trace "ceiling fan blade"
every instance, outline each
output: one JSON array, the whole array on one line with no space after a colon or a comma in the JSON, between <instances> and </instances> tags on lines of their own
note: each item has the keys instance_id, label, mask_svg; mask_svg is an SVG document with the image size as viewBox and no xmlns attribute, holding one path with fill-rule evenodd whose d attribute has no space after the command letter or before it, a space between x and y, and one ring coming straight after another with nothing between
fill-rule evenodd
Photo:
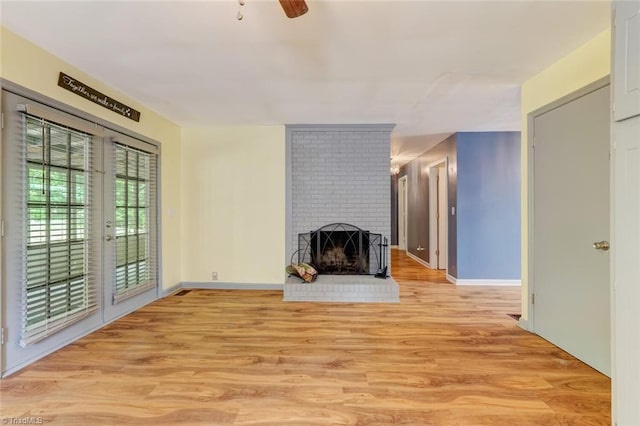
<instances>
[{"instance_id":1,"label":"ceiling fan blade","mask_svg":"<svg viewBox=\"0 0 640 426\"><path fill-rule=\"evenodd\" d=\"M285 13L288 18L295 18L303 15L308 11L308 7L304 0L279 0L280 3Z\"/></svg>"}]
</instances>

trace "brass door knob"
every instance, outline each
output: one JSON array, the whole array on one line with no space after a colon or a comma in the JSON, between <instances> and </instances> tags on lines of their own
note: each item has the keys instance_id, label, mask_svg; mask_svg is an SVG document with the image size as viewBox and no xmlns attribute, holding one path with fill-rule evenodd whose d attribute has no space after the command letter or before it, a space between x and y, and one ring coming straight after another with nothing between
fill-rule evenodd
<instances>
[{"instance_id":1,"label":"brass door knob","mask_svg":"<svg viewBox=\"0 0 640 426\"><path fill-rule=\"evenodd\" d=\"M593 244L593 248L597 250L608 251L610 247L610 245L608 241L606 241L602 240L604 241L594 242Z\"/></svg>"}]
</instances>

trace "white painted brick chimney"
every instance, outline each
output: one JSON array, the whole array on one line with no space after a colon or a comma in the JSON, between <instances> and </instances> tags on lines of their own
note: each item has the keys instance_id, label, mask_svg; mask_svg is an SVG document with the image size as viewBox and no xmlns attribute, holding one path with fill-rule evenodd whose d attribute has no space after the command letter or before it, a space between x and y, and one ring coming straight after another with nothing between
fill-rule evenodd
<instances>
[{"instance_id":1,"label":"white painted brick chimney","mask_svg":"<svg viewBox=\"0 0 640 426\"><path fill-rule=\"evenodd\" d=\"M309 232L331 223L341 222L350 224L374 233L380 233L390 241L391 234L390 201L390 137L393 125L287 125L287 229L288 233L287 260L297 248L299 233Z\"/></svg>"}]
</instances>

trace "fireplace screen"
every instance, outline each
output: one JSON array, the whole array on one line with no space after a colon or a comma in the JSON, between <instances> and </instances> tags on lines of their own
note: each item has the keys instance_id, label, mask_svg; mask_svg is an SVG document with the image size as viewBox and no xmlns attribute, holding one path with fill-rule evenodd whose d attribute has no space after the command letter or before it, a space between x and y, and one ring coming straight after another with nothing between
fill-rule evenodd
<instances>
[{"instance_id":1,"label":"fireplace screen","mask_svg":"<svg viewBox=\"0 0 640 426\"><path fill-rule=\"evenodd\" d=\"M352 225L341 223L335 223L323 227L315 231L298 235L298 261L313 264L320 274L361 275L372 275L377 274L381 271L386 260L382 258L386 244L381 235L369 232Z\"/></svg>"}]
</instances>

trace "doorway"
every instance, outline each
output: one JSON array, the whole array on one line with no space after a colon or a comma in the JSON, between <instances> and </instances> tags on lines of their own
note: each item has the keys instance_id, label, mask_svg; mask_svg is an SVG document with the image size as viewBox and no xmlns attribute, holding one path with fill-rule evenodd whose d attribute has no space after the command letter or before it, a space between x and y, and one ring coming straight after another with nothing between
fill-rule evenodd
<instances>
[{"instance_id":1,"label":"doorway","mask_svg":"<svg viewBox=\"0 0 640 426\"><path fill-rule=\"evenodd\" d=\"M407 203L407 187L408 181L406 175L398 179L398 249L407 251L408 220Z\"/></svg>"},{"instance_id":2,"label":"doorway","mask_svg":"<svg viewBox=\"0 0 640 426\"><path fill-rule=\"evenodd\" d=\"M448 230L447 215L448 195L447 190L448 186L447 169L448 160L445 159L429 167L429 236L430 234L429 243L429 263L432 269L447 270Z\"/></svg>"},{"instance_id":3,"label":"doorway","mask_svg":"<svg viewBox=\"0 0 640 426\"><path fill-rule=\"evenodd\" d=\"M532 163L530 167L530 181L532 185L530 209L530 302L533 331L606 375L610 375L610 316L609 255L608 249L610 188L609 181L610 100L608 79L604 79L531 114L529 135Z\"/></svg>"},{"instance_id":4,"label":"doorway","mask_svg":"<svg viewBox=\"0 0 640 426\"><path fill-rule=\"evenodd\" d=\"M157 250L158 235L157 168L159 152L156 145L126 135L11 92L2 91L2 106L5 122L3 130L2 181L4 235L2 240L3 288L3 308L6 336L3 356L2 377L10 374L109 322L156 299L158 283Z\"/></svg>"}]
</instances>

